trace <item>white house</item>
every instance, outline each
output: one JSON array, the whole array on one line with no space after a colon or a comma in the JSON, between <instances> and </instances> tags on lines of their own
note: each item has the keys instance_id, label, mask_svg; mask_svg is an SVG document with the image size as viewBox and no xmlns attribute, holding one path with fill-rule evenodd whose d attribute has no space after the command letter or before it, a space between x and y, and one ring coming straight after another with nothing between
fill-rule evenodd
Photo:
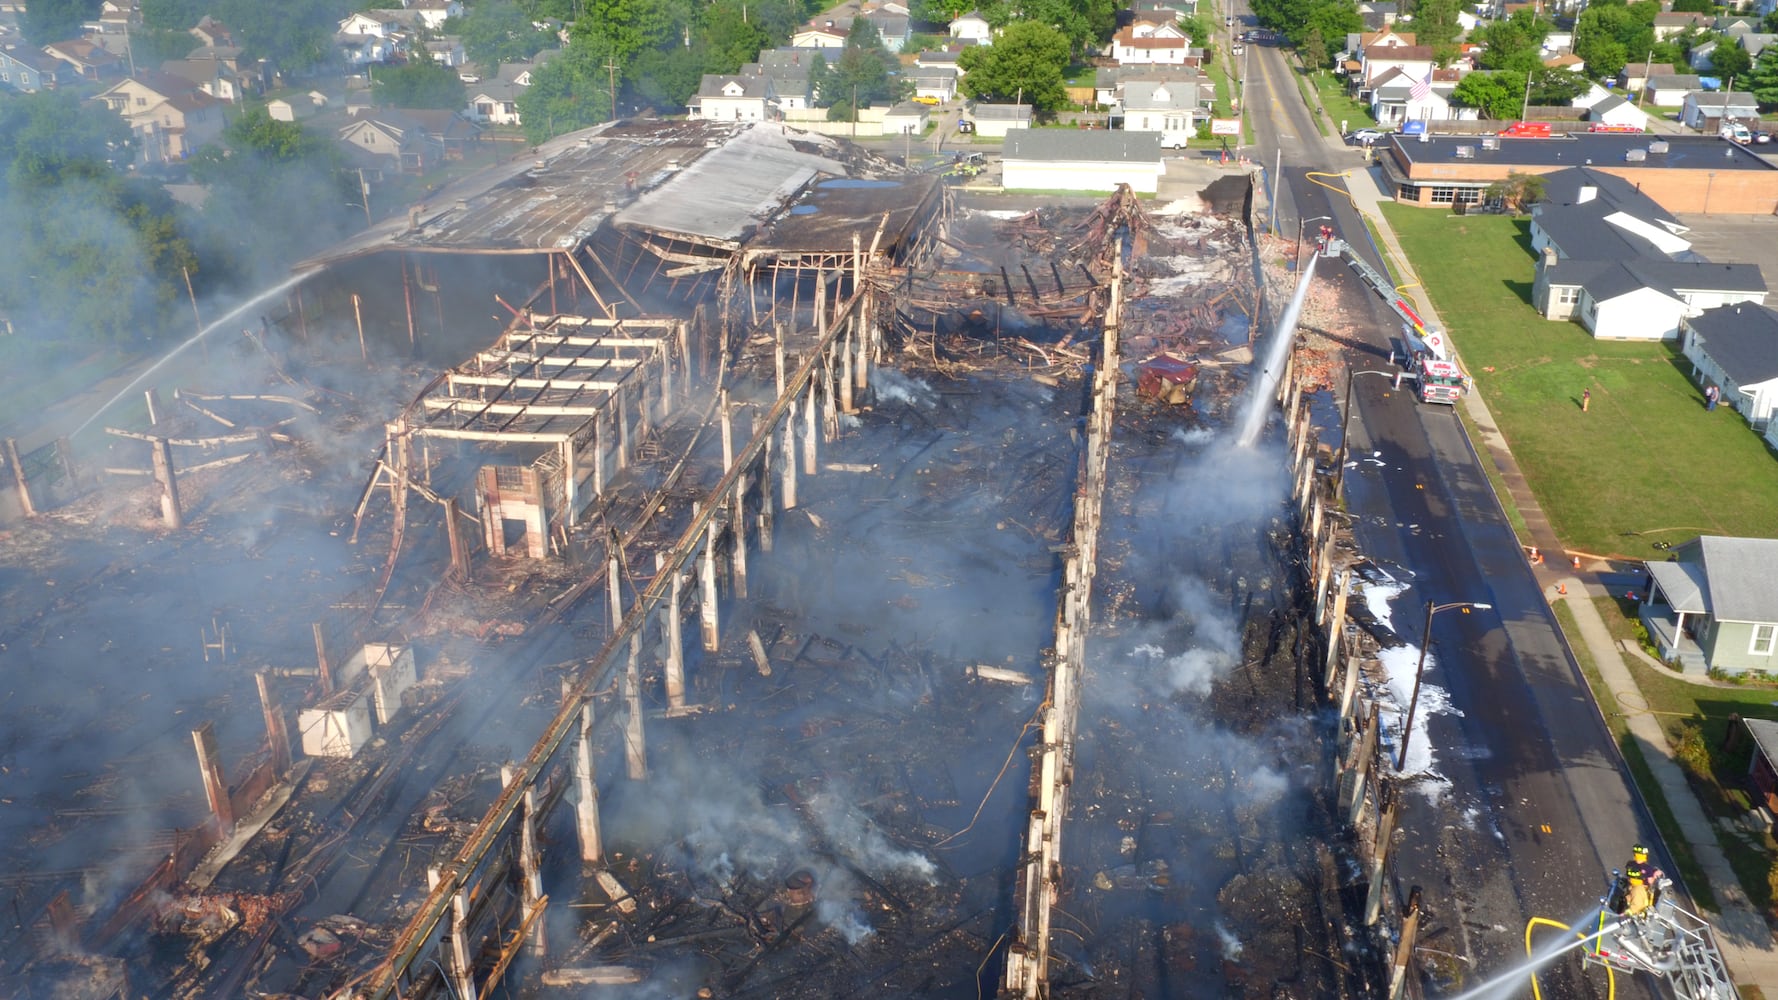
<instances>
[{"instance_id":1,"label":"white house","mask_svg":"<svg viewBox=\"0 0 1778 1000\"><path fill-rule=\"evenodd\" d=\"M467 60L460 36L447 36L424 42L425 50L434 62L447 67L459 68L465 65Z\"/></svg>"},{"instance_id":2,"label":"white house","mask_svg":"<svg viewBox=\"0 0 1778 1000\"><path fill-rule=\"evenodd\" d=\"M1649 117L1646 112L1620 97L1610 94L1587 108L1587 121L1615 128L1633 128L1639 130L1646 130Z\"/></svg>"},{"instance_id":3,"label":"white house","mask_svg":"<svg viewBox=\"0 0 1778 1000\"><path fill-rule=\"evenodd\" d=\"M958 70L954 68L934 68L932 69L916 69L912 76L915 88L915 96L933 98L946 103L956 99L958 83Z\"/></svg>"},{"instance_id":4,"label":"white house","mask_svg":"<svg viewBox=\"0 0 1778 1000\"><path fill-rule=\"evenodd\" d=\"M1003 187L1008 190L1063 190L1102 192L1114 190L1119 184L1128 184L1134 192L1155 193L1164 168L1160 133L1103 130L1020 129L1008 134L1002 155Z\"/></svg>"},{"instance_id":5,"label":"white house","mask_svg":"<svg viewBox=\"0 0 1778 1000\"><path fill-rule=\"evenodd\" d=\"M1539 265L1537 283L1559 296L1577 285L1580 292L1572 298L1572 313L1596 338L1614 340L1660 340L1680 337L1682 321L1705 310L1735 303L1762 303L1767 292L1758 265L1642 259L1558 261L1553 250L1546 250Z\"/></svg>"},{"instance_id":6,"label":"white house","mask_svg":"<svg viewBox=\"0 0 1778 1000\"><path fill-rule=\"evenodd\" d=\"M1367 95L1369 90L1380 80L1396 71L1410 80L1423 80L1434 68L1434 58L1431 46L1388 44L1377 44L1364 48L1357 80L1357 88L1361 96Z\"/></svg>"},{"instance_id":7,"label":"white house","mask_svg":"<svg viewBox=\"0 0 1778 1000\"><path fill-rule=\"evenodd\" d=\"M1766 306L1747 303L1709 309L1683 320L1681 330L1682 352L1694 367L1694 375L1702 385L1719 387L1722 403L1736 409L1757 428L1764 428L1770 438L1774 411L1778 406L1778 313Z\"/></svg>"},{"instance_id":8,"label":"white house","mask_svg":"<svg viewBox=\"0 0 1778 1000\"><path fill-rule=\"evenodd\" d=\"M971 11L956 18L950 22L949 33L952 38L962 42L980 45L992 44L993 31L987 20L978 11Z\"/></svg>"},{"instance_id":9,"label":"white house","mask_svg":"<svg viewBox=\"0 0 1778 1000\"><path fill-rule=\"evenodd\" d=\"M764 121L779 118L771 79L766 76L705 74L702 78L699 91L688 103L690 118L730 121Z\"/></svg>"},{"instance_id":10,"label":"white house","mask_svg":"<svg viewBox=\"0 0 1778 1000\"><path fill-rule=\"evenodd\" d=\"M405 5L409 11L415 12L429 31L439 31L448 18L462 16L464 11L463 5L457 0L406 0Z\"/></svg>"},{"instance_id":11,"label":"white house","mask_svg":"<svg viewBox=\"0 0 1778 1000\"><path fill-rule=\"evenodd\" d=\"M792 47L803 48L814 48L837 49L844 48L847 41L847 32L836 28L831 20L822 26L807 26L793 35L791 41Z\"/></svg>"},{"instance_id":12,"label":"white house","mask_svg":"<svg viewBox=\"0 0 1778 1000\"><path fill-rule=\"evenodd\" d=\"M1142 65L1184 65L1191 51L1191 42L1177 26L1138 20L1118 30L1113 36L1109 55L1121 66Z\"/></svg>"},{"instance_id":13,"label":"white house","mask_svg":"<svg viewBox=\"0 0 1778 1000\"><path fill-rule=\"evenodd\" d=\"M1474 109L1453 108L1446 95L1449 89L1432 89L1429 82L1433 71L1429 67L1419 79L1411 78L1401 69L1392 69L1372 82L1370 91L1372 115L1382 125L1395 125L1409 121L1443 121L1463 117L1466 111L1472 119L1476 113ZM1427 88L1417 98L1414 93L1422 87Z\"/></svg>"},{"instance_id":14,"label":"white house","mask_svg":"<svg viewBox=\"0 0 1778 1000\"><path fill-rule=\"evenodd\" d=\"M465 116L479 124L508 125L518 125L522 124L516 101L520 88L507 81L497 80L484 82L468 89L470 95Z\"/></svg>"},{"instance_id":15,"label":"white house","mask_svg":"<svg viewBox=\"0 0 1778 1000\"><path fill-rule=\"evenodd\" d=\"M910 101L904 101L892 106L884 116L882 122L882 134L886 136L923 135L930 121L930 106Z\"/></svg>"},{"instance_id":16,"label":"white house","mask_svg":"<svg viewBox=\"0 0 1778 1000\"><path fill-rule=\"evenodd\" d=\"M378 17L366 12L356 12L339 21L336 29L338 34L360 36L387 37L397 32L400 26L394 21Z\"/></svg>"},{"instance_id":17,"label":"white house","mask_svg":"<svg viewBox=\"0 0 1778 1000\"><path fill-rule=\"evenodd\" d=\"M1123 126L1125 131L1161 133L1164 148L1185 148L1195 129L1199 115L1199 86L1194 83L1176 83L1137 81L1131 80L1122 86Z\"/></svg>"}]
</instances>

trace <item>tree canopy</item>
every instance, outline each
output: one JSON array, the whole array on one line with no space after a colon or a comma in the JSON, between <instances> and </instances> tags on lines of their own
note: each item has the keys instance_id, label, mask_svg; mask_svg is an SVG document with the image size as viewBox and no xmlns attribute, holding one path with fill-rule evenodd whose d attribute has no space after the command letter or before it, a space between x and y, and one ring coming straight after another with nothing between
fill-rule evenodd
<instances>
[{"instance_id":1,"label":"tree canopy","mask_svg":"<svg viewBox=\"0 0 1778 1000\"><path fill-rule=\"evenodd\" d=\"M261 0L142 0L142 16L147 27L182 31L193 27L207 14L226 26L250 56L269 58L285 71L302 70L324 64L333 57L333 35L340 20L366 4L353 0L281 0L272 4Z\"/></svg>"},{"instance_id":2,"label":"tree canopy","mask_svg":"<svg viewBox=\"0 0 1778 1000\"><path fill-rule=\"evenodd\" d=\"M1511 70L1524 74L1542 65L1541 44L1553 28L1552 23L1530 8L1522 8L1506 18L1490 22L1478 28L1474 37L1483 47L1480 62L1482 68L1493 70Z\"/></svg>"},{"instance_id":3,"label":"tree canopy","mask_svg":"<svg viewBox=\"0 0 1778 1000\"><path fill-rule=\"evenodd\" d=\"M456 70L435 62L421 61L401 66L379 68L374 74L374 88L378 102L387 107L455 110L463 107L466 100L464 86Z\"/></svg>"},{"instance_id":4,"label":"tree canopy","mask_svg":"<svg viewBox=\"0 0 1778 1000\"><path fill-rule=\"evenodd\" d=\"M1318 33L1325 43L1329 40L1343 41L1347 34L1362 31L1363 23L1354 0L1253 0L1252 9L1263 25L1284 35L1293 46L1300 48L1312 33Z\"/></svg>"},{"instance_id":5,"label":"tree canopy","mask_svg":"<svg viewBox=\"0 0 1778 1000\"><path fill-rule=\"evenodd\" d=\"M1478 71L1464 75L1452 93L1451 99L1455 104L1478 109L1483 118L1504 119L1516 117L1521 111L1524 76L1506 71L1494 72Z\"/></svg>"},{"instance_id":6,"label":"tree canopy","mask_svg":"<svg viewBox=\"0 0 1778 1000\"><path fill-rule=\"evenodd\" d=\"M1752 93L1761 109L1768 110L1778 106L1778 46L1768 46L1760 55L1748 73L1742 89Z\"/></svg>"},{"instance_id":7,"label":"tree canopy","mask_svg":"<svg viewBox=\"0 0 1778 1000\"><path fill-rule=\"evenodd\" d=\"M1008 26L994 45L968 48L960 54L959 65L965 72L961 86L965 94L976 99L1003 102L1021 100L1039 110L1054 111L1066 103L1064 72L1071 56L1070 43L1062 33L1047 25L1022 20Z\"/></svg>"},{"instance_id":8,"label":"tree canopy","mask_svg":"<svg viewBox=\"0 0 1778 1000\"><path fill-rule=\"evenodd\" d=\"M1587 74L1597 79L1613 76L1632 59L1644 59L1654 52L1656 45L1652 28L1655 15L1660 12L1659 0L1642 0L1628 4L1621 0L1593 0L1576 22L1574 52L1585 61Z\"/></svg>"},{"instance_id":9,"label":"tree canopy","mask_svg":"<svg viewBox=\"0 0 1778 1000\"><path fill-rule=\"evenodd\" d=\"M443 28L444 34L455 34L461 37L466 55L471 61L490 70L501 63L526 60L554 42L554 35L536 28L534 16L514 0L479 0L466 8L464 16L447 20Z\"/></svg>"},{"instance_id":10,"label":"tree canopy","mask_svg":"<svg viewBox=\"0 0 1778 1000\"><path fill-rule=\"evenodd\" d=\"M891 73L896 65L893 55L887 51L875 26L862 17L852 22L845 47L813 76L815 87L829 105L829 120L844 121L853 119L855 106L862 107L875 103L900 99L908 88L907 81Z\"/></svg>"},{"instance_id":11,"label":"tree canopy","mask_svg":"<svg viewBox=\"0 0 1778 1000\"><path fill-rule=\"evenodd\" d=\"M101 0L30 0L25 9L22 28L25 38L35 47L79 37L81 23L97 17L101 6Z\"/></svg>"}]
</instances>

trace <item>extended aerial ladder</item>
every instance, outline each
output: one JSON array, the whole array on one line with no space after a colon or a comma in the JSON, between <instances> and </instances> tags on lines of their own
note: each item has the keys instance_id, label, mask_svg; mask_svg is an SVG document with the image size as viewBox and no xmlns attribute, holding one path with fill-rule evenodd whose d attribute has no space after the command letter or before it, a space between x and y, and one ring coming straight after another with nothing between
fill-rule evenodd
<instances>
[{"instance_id":1,"label":"extended aerial ladder","mask_svg":"<svg viewBox=\"0 0 1778 1000\"><path fill-rule=\"evenodd\" d=\"M1469 388L1469 381L1462 370L1450 356L1447 340L1443 332L1427 324L1398 292L1387 276L1373 267L1348 243L1334 236L1324 227L1317 240L1317 253L1343 259L1374 292L1382 298L1403 321L1408 348L1404 353L1402 377L1412 379L1416 382L1415 394L1421 402L1455 404Z\"/></svg>"},{"instance_id":2,"label":"extended aerial ladder","mask_svg":"<svg viewBox=\"0 0 1778 1000\"><path fill-rule=\"evenodd\" d=\"M1669 878L1659 878L1656 902L1639 915L1622 913L1625 887L1621 873L1614 870L1605 897L1600 900L1596 927L1568 927L1546 918L1534 918L1527 928L1527 957L1533 955L1531 931L1534 926L1552 926L1574 931L1583 938L1580 951L1585 965L1605 968L1608 975L1641 973L1664 981L1674 1000L1737 1000L1738 994L1710 924L1676 902ZM1533 973L1533 996L1542 997Z\"/></svg>"}]
</instances>

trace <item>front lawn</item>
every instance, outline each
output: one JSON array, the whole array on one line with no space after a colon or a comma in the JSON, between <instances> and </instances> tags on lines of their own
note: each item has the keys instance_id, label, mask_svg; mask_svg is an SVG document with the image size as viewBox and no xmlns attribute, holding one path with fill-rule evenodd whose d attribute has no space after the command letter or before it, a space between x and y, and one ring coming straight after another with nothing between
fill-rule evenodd
<instances>
[{"instance_id":1,"label":"front lawn","mask_svg":"<svg viewBox=\"0 0 1778 1000\"><path fill-rule=\"evenodd\" d=\"M1741 417L1725 407L1708 413L1676 345L1596 341L1577 324L1545 321L1529 304L1534 271L1526 220L1496 215L1452 216L1441 210L1386 203L1383 208L1556 533L1567 546L1590 553L1646 558L1657 555L1656 542L1678 543L1700 533L1760 536L1771 534L1772 511L1778 510L1778 462ZM1580 411L1583 390L1591 393L1590 411Z\"/></svg>"},{"instance_id":2,"label":"front lawn","mask_svg":"<svg viewBox=\"0 0 1778 1000\"><path fill-rule=\"evenodd\" d=\"M1318 69L1308 74L1309 83L1315 88L1330 119L1336 124L1344 122L1346 132L1376 124L1367 106L1346 93L1344 79L1325 69Z\"/></svg>"}]
</instances>

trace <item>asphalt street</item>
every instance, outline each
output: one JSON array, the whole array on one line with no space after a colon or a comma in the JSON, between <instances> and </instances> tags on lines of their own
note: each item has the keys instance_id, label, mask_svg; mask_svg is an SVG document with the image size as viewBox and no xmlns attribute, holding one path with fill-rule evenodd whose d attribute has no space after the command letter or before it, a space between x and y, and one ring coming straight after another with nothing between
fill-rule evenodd
<instances>
[{"instance_id":1,"label":"asphalt street","mask_svg":"<svg viewBox=\"0 0 1778 1000\"><path fill-rule=\"evenodd\" d=\"M1422 964L1446 967L1439 979L1474 985L1523 961L1526 921L1535 916L1575 923L1597 906L1610 870L1624 862L1633 841L1658 842L1655 829L1625 772L1622 761L1453 409L1417 401L1386 378L1354 379L1353 453L1377 458L1347 469L1347 505L1360 551L1408 586L1392 605L1394 626L1409 644L1420 645L1427 601L1492 603L1492 610L1434 616L1426 684L1443 690L1448 708L1435 711L1426 724L1438 775L1406 779L1394 865L1398 902L1416 885L1423 892ZM1275 184L1276 220L1261 219L1289 239L1302 221L1320 216L1386 274L1346 184L1371 184L1360 153L1323 140L1284 54L1273 45L1247 45L1245 93L1258 145L1250 154L1272 173L1281 150L1283 169ZM1371 304L1371 316L1346 358L1356 368L1386 368L1392 340L1400 341L1401 321L1338 260L1323 260L1311 280L1332 282ZM1607 996L1606 975L1564 959L1541 977L1542 996ZM1650 980L1617 983L1619 995L1657 995Z\"/></svg>"}]
</instances>

